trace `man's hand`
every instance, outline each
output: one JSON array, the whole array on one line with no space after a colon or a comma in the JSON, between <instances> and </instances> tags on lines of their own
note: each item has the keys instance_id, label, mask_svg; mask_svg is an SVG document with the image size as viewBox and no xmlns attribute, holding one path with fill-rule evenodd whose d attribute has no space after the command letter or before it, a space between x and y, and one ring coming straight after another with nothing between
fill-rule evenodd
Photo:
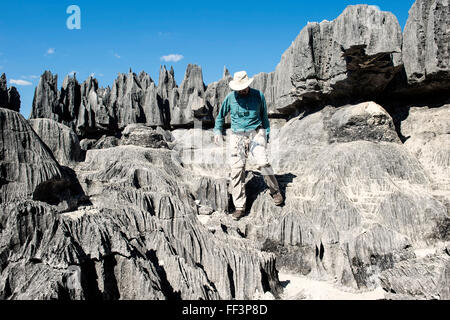
<instances>
[{"instance_id":1,"label":"man's hand","mask_svg":"<svg viewBox=\"0 0 450 320\"><path fill-rule=\"evenodd\" d=\"M221 146L223 142L223 135L217 134L214 137L214 143L219 146Z\"/></svg>"}]
</instances>

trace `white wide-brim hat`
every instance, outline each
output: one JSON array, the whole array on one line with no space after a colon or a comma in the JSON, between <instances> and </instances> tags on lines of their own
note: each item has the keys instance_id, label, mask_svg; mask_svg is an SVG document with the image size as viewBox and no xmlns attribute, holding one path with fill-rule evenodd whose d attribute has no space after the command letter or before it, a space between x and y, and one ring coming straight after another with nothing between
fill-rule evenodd
<instances>
[{"instance_id":1,"label":"white wide-brim hat","mask_svg":"<svg viewBox=\"0 0 450 320\"><path fill-rule=\"evenodd\" d=\"M242 71L235 73L232 81L230 81L229 85L232 90L236 91L240 91L245 89L250 86L250 85L254 80L254 78L249 78L246 72L247 71Z\"/></svg>"}]
</instances>

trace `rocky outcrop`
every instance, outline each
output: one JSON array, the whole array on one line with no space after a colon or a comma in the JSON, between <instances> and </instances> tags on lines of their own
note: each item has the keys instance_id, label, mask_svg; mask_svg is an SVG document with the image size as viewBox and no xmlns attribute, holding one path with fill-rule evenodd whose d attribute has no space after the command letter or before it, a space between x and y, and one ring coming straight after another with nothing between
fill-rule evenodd
<instances>
[{"instance_id":1,"label":"rocky outcrop","mask_svg":"<svg viewBox=\"0 0 450 320\"><path fill-rule=\"evenodd\" d=\"M208 108L204 99L205 91L205 86L203 82L202 71L199 66L189 64L187 67L184 79L177 91L178 100L175 105L170 106L171 114L170 112L171 125L193 125L194 117L199 120L212 121L211 112Z\"/></svg>"},{"instance_id":2,"label":"rocky outcrop","mask_svg":"<svg viewBox=\"0 0 450 320\"><path fill-rule=\"evenodd\" d=\"M95 149L103 149L107 148L116 147L120 145L120 139L114 136L109 136L105 135L100 138L101 139L95 140L94 139L92 145L86 144L85 145L86 149L84 150Z\"/></svg>"},{"instance_id":3,"label":"rocky outcrop","mask_svg":"<svg viewBox=\"0 0 450 320\"><path fill-rule=\"evenodd\" d=\"M20 188L5 190L2 183L2 200L0 211L0 297L4 299L236 299L252 299L257 292L272 292L277 295L280 289L273 255L261 252L245 239L230 239L223 235L210 233L198 220L199 202L221 198L199 190L203 182L181 166L173 152L167 149L144 148L130 145L88 151L84 162L74 166L75 173L85 196L88 200L61 213L57 205L43 198L44 195L58 195L64 193L65 188L42 188L39 194L43 197L25 197L3 199L3 193L9 196ZM58 175L54 180L60 179L64 172L52 155L20 114L2 108L1 112L11 116L1 124L14 125L18 132L28 132L31 141L42 148L40 152L49 157ZM42 171L37 164L45 165L45 158L26 169L35 177L43 177L48 170ZM20 148L9 146L8 141L4 143L11 156L21 154ZM15 131L2 127L2 136L14 136ZM30 154L39 154L37 147L25 145ZM207 202L217 208L226 206L220 202ZM214 178L206 182L214 188ZM2 165L9 173L11 166ZM13 141L26 141L19 137Z\"/></svg>"},{"instance_id":4,"label":"rocky outcrop","mask_svg":"<svg viewBox=\"0 0 450 320\"><path fill-rule=\"evenodd\" d=\"M4 108L8 105L8 95L7 82L6 75L3 73L0 78L0 106Z\"/></svg>"},{"instance_id":5,"label":"rocky outcrop","mask_svg":"<svg viewBox=\"0 0 450 320\"><path fill-rule=\"evenodd\" d=\"M405 146L420 162L426 171L432 182L433 195L446 204L448 210L450 211L450 112L450 104L437 107L410 107L408 110L408 115L405 120L401 122L401 134L406 138Z\"/></svg>"},{"instance_id":6,"label":"rocky outcrop","mask_svg":"<svg viewBox=\"0 0 450 320\"><path fill-rule=\"evenodd\" d=\"M450 257L448 253L444 253L436 255L431 255L428 257L401 262L393 268L382 272L380 278L382 287L389 293L386 298L396 300L450 300Z\"/></svg>"},{"instance_id":7,"label":"rocky outcrop","mask_svg":"<svg viewBox=\"0 0 450 320\"><path fill-rule=\"evenodd\" d=\"M360 5L347 7L343 13L335 20L318 23L309 23L300 33L292 44L283 55L274 73L256 75L255 87L264 91L269 108L274 113L280 112L291 113L298 107L310 106L314 104L324 105L328 104L339 105L360 100L375 99L387 86L397 72L401 70L402 62L401 57L402 35L400 26L395 16L388 12L382 12L374 6Z\"/></svg>"},{"instance_id":8,"label":"rocky outcrop","mask_svg":"<svg viewBox=\"0 0 450 320\"><path fill-rule=\"evenodd\" d=\"M90 291L100 293L103 298L139 299L174 298L190 299L251 298L256 291L277 291L273 255L258 252L243 240L224 239L219 235L214 235L202 226L196 217L197 209L188 181L192 181L191 174L174 161L170 150L122 146L115 148L88 151L86 161L76 168L80 182L93 205L63 215L61 225L71 236L62 237L57 233L58 242L72 240L79 255L55 254L50 265L80 265L81 280L98 276L100 280ZM76 288L80 291L74 296L85 296L85 286L82 281ZM83 257L92 261L83 263ZM90 268L83 267L92 264Z\"/></svg>"},{"instance_id":9,"label":"rocky outcrop","mask_svg":"<svg viewBox=\"0 0 450 320\"><path fill-rule=\"evenodd\" d=\"M428 90L435 89L446 89L450 88L450 50L449 46L450 38L450 5L448 0L417 0L413 5L409 13L409 17L404 30L403 58L408 84L416 88L424 87Z\"/></svg>"},{"instance_id":10,"label":"rocky outcrop","mask_svg":"<svg viewBox=\"0 0 450 320\"><path fill-rule=\"evenodd\" d=\"M32 107L32 111L31 118L45 118L52 119L56 121L67 125L67 123L63 123L61 117L62 112L61 112L58 100L57 75L53 76L50 71L45 71L41 77L38 86L36 87Z\"/></svg>"},{"instance_id":11,"label":"rocky outcrop","mask_svg":"<svg viewBox=\"0 0 450 320\"><path fill-rule=\"evenodd\" d=\"M53 156L50 150L42 142L24 118L19 113L9 110L0 108L0 124L2 153L0 154L1 168L1 203L13 201L17 199L32 197L37 188L49 181L58 180L63 179L63 174L61 168Z\"/></svg>"},{"instance_id":12,"label":"rocky outcrop","mask_svg":"<svg viewBox=\"0 0 450 320\"><path fill-rule=\"evenodd\" d=\"M20 95L15 87L10 87L8 90L6 75L3 73L0 78L0 108L4 108L19 112L21 103L20 99Z\"/></svg>"},{"instance_id":13,"label":"rocky outcrop","mask_svg":"<svg viewBox=\"0 0 450 320\"><path fill-rule=\"evenodd\" d=\"M145 71L137 75L131 71L127 74L119 74L111 88L99 88L97 80L90 76L87 80L80 85L75 77L66 76L60 91L57 90L57 77L46 71L41 77L39 84L36 89L31 118L50 118L68 126L82 138L97 138L103 135L113 135L130 124L142 124L154 127L167 127L171 126L180 127L193 125L195 120L211 123L215 122L212 116L213 108L205 99L205 86L203 81L201 68L195 65L188 65L184 79L179 88L176 84L172 68L169 72L165 67L161 67L158 87ZM210 90L209 94L214 94L214 90Z\"/></svg>"},{"instance_id":14,"label":"rocky outcrop","mask_svg":"<svg viewBox=\"0 0 450 320\"><path fill-rule=\"evenodd\" d=\"M381 270L389 269L398 262L413 257L408 248L419 248L430 245L437 241L445 241L445 236L436 231L447 223L448 213L444 204L434 197L431 180L417 159L412 156L396 137L392 120L382 108L371 103L337 109L327 108L317 113L293 119L280 131L272 148L275 167L283 180L288 178L288 173L296 177L286 183L286 207L282 209L275 208L270 198L263 191L253 203L250 213L255 237L267 241L267 251L278 252L278 262L282 268L307 274L334 276L344 285L360 288L369 288L377 286L376 276Z\"/></svg>"},{"instance_id":15,"label":"rocky outcrop","mask_svg":"<svg viewBox=\"0 0 450 320\"><path fill-rule=\"evenodd\" d=\"M80 141L80 146L82 150L86 151L90 149L99 141L103 138L107 139L106 138L107 136L105 135L98 140L94 139L84 139ZM111 139L115 145L116 143L116 139L118 139L114 137L114 139L111 138ZM108 145L110 144L109 142Z\"/></svg>"},{"instance_id":16,"label":"rocky outcrop","mask_svg":"<svg viewBox=\"0 0 450 320\"><path fill-rule=\"evenodd\" d=\"M2 151L0 157L1 174L0 179L0 203L7 203L27 199L39 200L56 206L59 211L70 210L80 202L85 201L83 193L70 169L65 169L61 167L54 157L50 149L46 146L28 123L19 113L6 109L0 108L0 132L2 132L0 143Z\"/></svg>"},{"instance_id":17,"label":"rocky outcrop","mask_svg":"<svg viewBox=\"0 0 450 320\"><path fill-rule=\"evenodd\" d=\"M137 124L133 124L127 126L122 132L122 137L120 143L122 145L132 145L150 148L168 148L168 145L163 135L159 133L155 130L149 127L142 125Z\"/></svg>"},{"instance_id":18,"label":"rocky outcrop","mask_svg":"<svg viewBox=\"0 0 450 320\"><path fill-rule=\"evenodd\" d=\"M81 149L79 140L77 136L70 128L51 119L30 119L28 122L42 140L50 149L53 155L59 164L67 166L74 162L84 161L84 155Z\"/></svg>"}]
</instances>

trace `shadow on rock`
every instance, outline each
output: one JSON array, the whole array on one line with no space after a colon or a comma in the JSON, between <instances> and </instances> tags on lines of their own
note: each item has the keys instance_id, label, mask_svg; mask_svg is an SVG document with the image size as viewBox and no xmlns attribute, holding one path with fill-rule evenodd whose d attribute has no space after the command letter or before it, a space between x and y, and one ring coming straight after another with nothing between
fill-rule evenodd
<instances>
[{"instance_id":1,"label":"shadow on rock","mask_svg":"<svg viewBox=\"0 0 450 320\"><path fill-rule=\"evenodd\" d=\"M37 201L41 201L57 207L58 211L62 213L76 210L81 205L92 205L88 197L85 193L80 184L74 170L68 167L61 166L63 175L62 179L56 180L57 179L48 180L37 186L33 194L33 200Z\"/></svg>"},{"instance_id":2,"label":"shadow on rock","mask_svg":"<svg viewBox=\"0 0 450 320\"><path fill-rule=\"evenodd\" d=\"M247 203L246 201L247 214L249 213L255 200L257 199L260 194L265 192L268 188L268 187L264 180L264 176L260 173L252 171L248 173L246 180L246 187ZM280 187L280 190L282 194L284 199L286 199L286 186L293 181L297 176L293 174L289 173L288 174L276 175L276 178Z\"/></svg>"}]
</instances>

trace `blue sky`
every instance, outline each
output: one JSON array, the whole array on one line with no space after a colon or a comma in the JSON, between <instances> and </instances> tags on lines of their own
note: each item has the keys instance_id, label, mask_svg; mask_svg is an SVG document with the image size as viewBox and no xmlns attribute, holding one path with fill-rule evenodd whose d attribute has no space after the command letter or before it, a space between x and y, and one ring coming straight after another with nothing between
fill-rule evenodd
<instances>
[{"instance_id":1,"label":"blue sky","mask_svg":"<svg viewBox=\"0 0 450 320\"><path fill-rule=\"evenodd\" d=\"M27 119L30 115L34 90L42 73L47 70L57 73L60 86L64 77L73 71L77 71L77 78L81 83L93 72L101 87L111 85L119 72L126 73L130 67L137 73L144 70L157 82L160 64L174 67L177 84L181 83L188 63L199 64L203 70L204 82L208 84L221 78L224 65L232 72L246 69L251 76L257 73L273 71L280 60L281 56L308 21L334 20L348 5L364 3L379 6L381 10L394 12L403 28L414 0L378 0L356 1L345 0L295 1L237 1L233 0L223 1L151 1L55 0L25 1L2 1L0 16L0 73L6 73L8 84L16 86L21 94L22 103L21 112ZM65 24L70 15L66 13L67 7L74 4L81 8L81 30L69 30ZM172 61L164 61L162 57L172 56Z\"/></svg>"}]
</instances>

